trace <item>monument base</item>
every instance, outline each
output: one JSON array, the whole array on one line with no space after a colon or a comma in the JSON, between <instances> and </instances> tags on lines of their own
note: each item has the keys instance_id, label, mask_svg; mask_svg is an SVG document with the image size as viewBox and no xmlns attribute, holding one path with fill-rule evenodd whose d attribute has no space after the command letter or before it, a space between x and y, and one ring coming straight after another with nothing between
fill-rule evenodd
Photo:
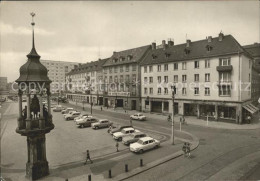
<instances>
[{"instance_id":1,"label":"monument base","mask_svg":"<svg viewBox=\"0 0 260 181\"><path fill-rule=\"evenodd\" d=\"M49 170L48 161L38 161L40 162L32 163L28 163L27 161L26 166L26 177L30 180L35 180L43 177L49 175Z\"/></svg>"}]
</instances>

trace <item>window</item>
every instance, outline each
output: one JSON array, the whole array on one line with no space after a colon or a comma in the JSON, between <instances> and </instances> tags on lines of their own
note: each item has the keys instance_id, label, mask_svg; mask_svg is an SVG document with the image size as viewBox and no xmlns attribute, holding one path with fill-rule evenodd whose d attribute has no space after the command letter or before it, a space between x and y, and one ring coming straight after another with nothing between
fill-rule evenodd
<instances>
[{"instance_id":1,"label":"window","mask_svg":"<svg viewBox=\"0 0 260 181\"><path fill-rule=\"evenodd\" d=\"M164 82L167 83L168 83L168 76L164 76Z\"/></svg>"},{"instance_id":2,"label":"window","mask_svg":"<svg viewBox=\"0 0 260 181\"><path fill-rule=\"evenodd\" d=\"M153 77L149 77L149 83L153 83Z\"/></svg>"},{"instance_id":3,"label":"window","mask_svg":"<svg viewBox=\"0 0 260 181\"><path fill-rule=\"evenodd\" d=\"M230 64L230 58L221 58L220 60L220 64L218 65L223 66L229 66Z\"/></svg>"},{"instance_id":4,"label":"window","mask_svg":"<svg viewBox=\"0 0 260 181\"><path fill-rule=\"evenodd\" d=\"M220 77L219 78L220 82L230 82L231 78L231 74L228 72L223 72L219 74Z\"/></svg>"},{"instance_id":5,"label":"window","mask_svg":"<svg viewBox=\"0 0 260 181\"><path fill-rule=\"evenodd\" d=\"M123 66L120 66L120 72L123 72Z\"/></svg>"},{"instance_id":6,"label":"window","mask_svg":"<svg viewBox=\"0 0 260 181\"><path fill-rule=\"evenodd\" d=\"M126 81L129 82L130 80L130 79L129 75L126 75Z\"/></svg>"},{"instance_id":7,"label":"window","mask_svg":"<svg viewBox=\"0 0 260 181\"><path fill-rule=\"evenodd\" d=\"M129 72L129 65L126 65L126 72Z\"/></svg>"},{"instance_id":8,"label":"window","mask_svg":"<svg viewBox=\"0 0 260 181\"><path fill-rule=\"evenodd\" d=\"M186 87L182 88L182 95L186 95L186 88L184 88Z\"/></svg>"},{"instance_id":9,"label":"window","mask_svg":"<svg viewBox=\"0 0 260 181\"><path fill-rule=\"evenodd\" d=\"M227 85L223 85L219 87L219 96L230 96L231 94L231 87Z\"/></svg>"},{"instance_id":10,"label":"window","mask_svg":"<svg viewBox=\"0 0 260 181\"><path fill-rule=\"evenodd\" d=\"M194 74L194 81L197 82L199 81L199 74Z\"/></svg>"},{"instance_id":11,"label":"window","mask_svg":"<svg viewBox=\"0 0 260 181\"><path fill-rule=\"evenodd\" d=\"M147 94L147 88L144 88L144 94Z\"/></svg>"},{"instance_id":12,"label":"window","mask_svg":"<svg viewBox=\"0 0 260 181\"><path fill-rule=\"evenodd\" d=\"M186 70L186 62L182 62L182 70Z\"/></svg>"},{"instance_id":13,"label":"window","mask_svg":"<svg viewBox=\"0 0 260 181\"><path fill-rule=\"evenodd\" d=\"M136 65L132 65L132 71L136 71Z\"/></svg>"},{"instance_id":14,"label":"window","mask_svg":"<svg viewBox=\"0 0 260 181\"><path fill-rule=\"evenodd\" d=\"M147 84L148 82L148 78L146 77L144 77L144 83Z\"/></svg>"},{"instance_id":15,"label":"window","mask_svg":"<svg viewBox=\"0 0 260 181\"><path fill-rule=\"evenodd\" d=\"M210 68L210 62L207 58L207 60L205 60L205 68Z\"/></svg>"},{"instance_id":16,"label":"window","mask_svg":"<svg viewBox=\"0 0 260 181\"><path fill-rule=\"evenodd\" d=\"M205 87L205 94L206 96L210 95L210 88L209 87Z\"/></svg>"},{"instance_id":17,"label":"window","mask_svg":"<svg viewBox=\"0 0 260 181\"><path fill-rule=\"evenodd\" d=\"M160 96L161 92L161 88L158 88L158 93Z\"/></svg>"},{"instance_id":18,"label":"window","mask_svg":"<svg viewBox=\"0 0 260 181\"><path fill-rule=\"evenodd\" d=\"M136 82L136 74L133 74L132 77L132 81L135 82Z\"/></svg>"},{"instance_id":19,"label":"window","mask_svg":"<svg viewBox=\"0 0 260 181\"><path fill-rule=\"evenodd\" d=\"M153 72L153 66L149 66L149 72Z\"/></svg>"},{"instance_id":20,"label":"window","mask_svg":"<svg viewBox=\"0 0 260 181\"><path fill-rule=\"evenodd\" d=\"M199 95L199 88L197 87L194 88L194 93L195 95Z\"/></svg>"},{"instance_id":21,"label":"window","mask_svg":"<svg viewBox=\"0 0 260 181\"><path fill-rule=\"evenodd\" d=\"M174 70L178 70L178 63L174 63Z\"/></svg>"},{"instance_id":22,"label":"window","mask_svg":"<svg viewBox=\"0 0 260 181\"><path fill-rule=\"evenodd\" d=\"M120 75L120 82L123 82L124 80L124 79L123 75Z\"/></svg>"},{"instance_id":23,"label":"window","mask_svg":"<svg viewBox=\"0 0 260 181\"><path fill-rule=\"evenodd\" d=\"M159 76L157 77L158 83L161 83L161 76Z\"/></svg>"},{"instance_id":24,"label":"window","mask_svg":"<svg viewBox=\"0 0 260 181\"><path fill-rule=\"evenodd\" d=\"M116 82L118 82L118 77L116 75L114 78L115 83Z\"/></svg>"},{"instance_id":25,"label":"window","mask_svg":"<svg viewBox=\"0 0 260 181\"><path fill-rule=\"evenodd\" d=\"M178 81L178 75L174 75L174 83L177 83Z\"/></svg>"},{"instance_id":26,"label":"window","mask_svg":"<svg viewBox=\"0 0 260 181\"><path fill-rule=\"evenodd\" d=\"M147 73L147 66L144 66L144 73Z\"/></svg>"},{"instance_id":27,"label":"window","mask_svg":"<svg viewBox=\"0 0 260 181\"><path fill-rule=\"evenodd\" d=\"M167 95L168 93L168 88L164 88L164 94Z\"/></svg>"},{"instance_id":28,"label":"window","mask_svg":"<svg viewBox=\"0 0 260 181\"><path fill-rule=\"evenodd\" d=\"M187 80L187 75L182 75L182 82L186 82Z\"/></svg>"},{"instance_id":29,"label":"window","mask_svg":"<svg viewBox=\"0 0 260 181\"><path fill-rule=\"evenodd\" d=\"M109 67L109 73L112 73L112 67Z\"/></svg>"},{"instance_id":30,"label":"window","mask_svg":"<svg viewBox=\"0 0 260 181\"><path fill-rule=\"evenodd\" d=\"M168 71L168 64L164 64L164 71Z\"/></svg>"},{"instance_id":31,"label":"window","mask_svg":"<svg viewBox=\"0 0 260 181\"><path fill-rule=\"evenodd\" d=\"M199 68L199 61L195 61L194 64L194 68Z\"/></svg>"},{"instance_id":32,"label":"window","mask_svg":"<svg viewBox=\"0 0 260 181\"><path fill-rule=\"evenodd\" d=\"M207 73L205 75L205 82L209 82L210 80L210 75L211 74Z\"/></svg>"},{"instance_id":33,"label":"window","mask_svg":"<svg viewBox=\"0 0 260 181\"><path fill-rule=\"evenodd\" d=\"M157 67L157 71L160 72L161 72L161 65L158 65Z\"/></svg>"},{"instance_id":34,"label":"window","mask_svg":"<svg viewBox=\"0 0 260 181\"><path fill-rule=\"evenodd\" d=\"M149 92L150 90L150 94L153 94L153 88L150 88Z\"/></svg>"}]
</instances>

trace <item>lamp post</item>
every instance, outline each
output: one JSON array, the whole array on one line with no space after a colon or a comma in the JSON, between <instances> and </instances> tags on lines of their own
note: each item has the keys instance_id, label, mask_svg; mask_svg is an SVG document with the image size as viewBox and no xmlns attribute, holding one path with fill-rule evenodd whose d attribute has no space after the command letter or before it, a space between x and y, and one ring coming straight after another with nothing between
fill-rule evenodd
<instances>
[{"instance_id":1,"label":"lamp post","mask_svg":"<svg viewBox=\"0 0 260 181\"><path fill-rule=\"evenodd\" d=\"M171 86L172 92L172 105L173 103L172 108L172 125L171 126L172 130L171 141L172 145L174 145L174 102L176 90L176 87L175 86Z\"/></svg>"}]
</instances>

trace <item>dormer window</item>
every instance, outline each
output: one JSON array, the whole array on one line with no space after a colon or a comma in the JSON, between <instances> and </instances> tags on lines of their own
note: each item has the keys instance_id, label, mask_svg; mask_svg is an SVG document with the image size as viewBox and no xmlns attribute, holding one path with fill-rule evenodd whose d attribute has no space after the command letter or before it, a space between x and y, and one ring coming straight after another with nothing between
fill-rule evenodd
<instances>
[{"instance_id":1,"label":"dormer window","mask_svg":"<svg viewBox=\"0 0 260 181\"><path fill-rule=\"evenodd\" d=\"M127 60L131 60L132 59L132 55L128 55L127 58Z\"/></svg>"},{"instance_id":2,"label":"dormer window","mask_svg":"<svg viewBox=\"0 0 260 181\"><path fill-rule=\"evenodd\" d=\"M208 45L207 44L206 48L209 53L213 48L212 46Z\"/></svg>"},{"instance_id":3,"label":"dormer window","mask_svg":"<svg viewBox=\"0 0 260 181\"><path fill-rule=\"evenodd\" d=\"M187 56L190 52L190 49L185 48L184 51Z\"/></svg>"},{"instance_id":4,"label":"dormer window","mask_svg":"<svg viewBox=\"0 0 260 181\"><path fill-rule=\"evenodd\" d=\"M153 60L157 58L157 56L153 54L152 53L152 58Z\"/></svg>"},{"instance_id":5,"label":"dormer window","mask_svg":"<svg viewBox=\"0 0 260 181\"><path fill-rule=\"evenodd\" d=\"M116 57L114 60L114 63L117 63L118 61L118 59Z\"/></svg>"},{"instance_id":6,"label":"dormer window","mask_svg":"<svg viewBox=\"0 0 260 181\"><path fill-rule=\"evenodd\" d=\"M167 53L166 51L165 56L167 58L171 57L170 56L170 53Z\"/></svg>"},{"instance_id":7,"label":"dormer window","mask_svg":"<svg viewBox=\"0 0 260 181\"><path fill-rule=\"evenodd\" d=\"M125 58L124 57L120 57L119 61L122 62L120 61L124 61Z\"/></svg>"}]
</instances>

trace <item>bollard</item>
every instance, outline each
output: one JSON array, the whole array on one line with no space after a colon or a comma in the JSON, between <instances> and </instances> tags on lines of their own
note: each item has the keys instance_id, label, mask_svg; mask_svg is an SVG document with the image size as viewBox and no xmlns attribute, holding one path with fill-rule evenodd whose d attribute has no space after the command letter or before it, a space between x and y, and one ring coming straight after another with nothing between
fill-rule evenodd
<instances>
[{"instance_id":1,"label":"bollard","mask_svg":"<svg viewBox=\"0 0 260 181\"><path fill-rule=\"evenodd\" d=\"M143 159L140 159L140 165L142 168L143 164Z\"/></svg>"},{"instance_id":2,"label":"bollard","mask_svg":"<svg viewBox=\"0 0 260 181\"><path fill-rule=\"evenodd\" d=\"M125 164L125 172L128 172L128 164Z\"/></svg>"},{"instance_id":3,"label":"bollard","mask_svg":"<svg viewBox=\"0 0 260 181\"><path fill-rule=\"evenodd\" d=\"M109 171L109 178L112 178L112 173L110 168Z\"/></svg>"},{"instance_id":4,"label":"bollard","mask_svg":"<svg viewBox=\"0 0 260 181\"><path fill-rule=\"evenodd\" d=\"M91 181L91 175L89 173L88 177L88 181Z\"/></svg>"}]
</instances>

